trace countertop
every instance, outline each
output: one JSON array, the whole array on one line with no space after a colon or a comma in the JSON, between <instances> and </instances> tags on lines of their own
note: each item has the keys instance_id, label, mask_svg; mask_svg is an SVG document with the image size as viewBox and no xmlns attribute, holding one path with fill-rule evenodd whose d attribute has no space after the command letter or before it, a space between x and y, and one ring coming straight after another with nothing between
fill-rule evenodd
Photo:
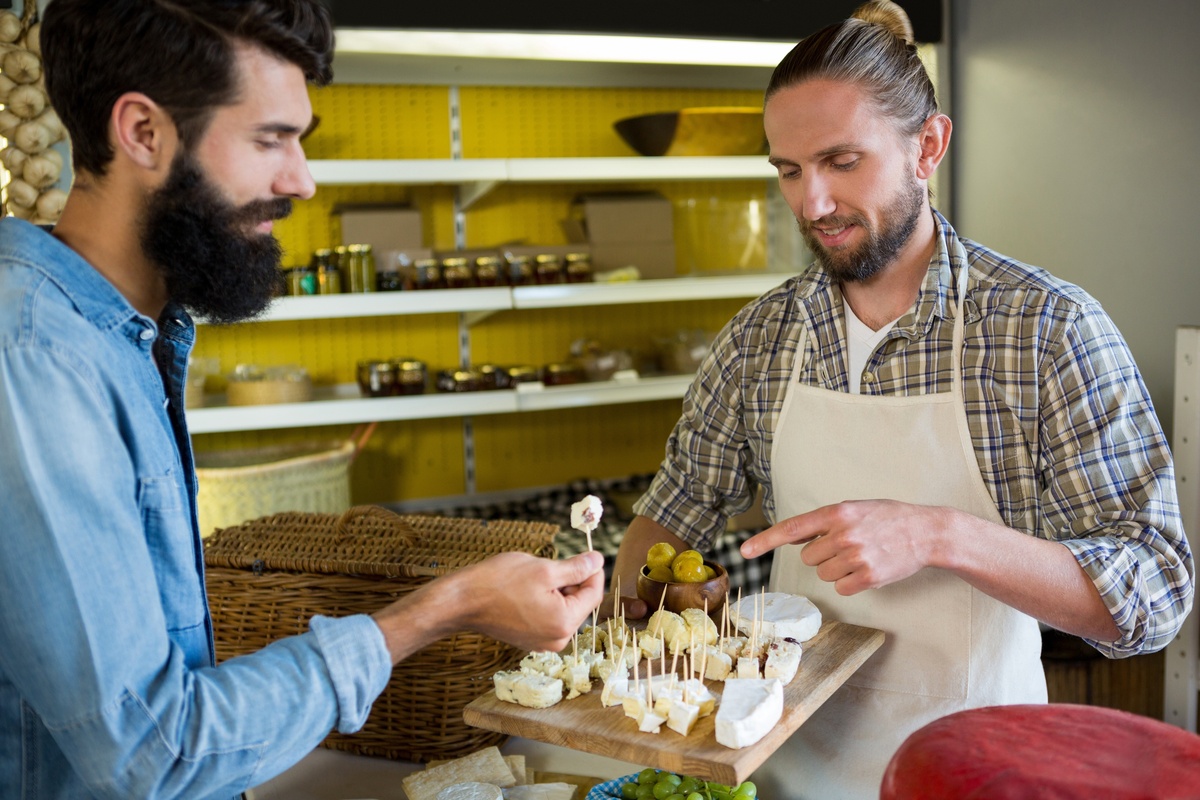
<instances>
[{"instance_id":1,"label":"countertop","mask_svg":"<svg viewBox=\"0 0 1200 800\"><path fill-rule=\"evenodd\" d=\"M400 781L409 774L423 768L420 764L358 755L319 747L289 770L251 791L249 795L250 800L407 800ZM506 755L525 755L528 766L538 771L555 772L609 779L636 772L644 766L625 762L518 737L512 737L499 749Z\"/></svg>"}]
</instances>

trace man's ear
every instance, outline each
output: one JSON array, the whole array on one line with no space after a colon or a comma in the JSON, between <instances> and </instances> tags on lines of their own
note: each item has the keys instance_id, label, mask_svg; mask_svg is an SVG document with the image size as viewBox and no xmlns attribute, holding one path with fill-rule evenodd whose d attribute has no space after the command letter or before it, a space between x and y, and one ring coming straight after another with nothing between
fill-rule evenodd
<instances>
[{"instance_id":1,"label":"man's ear","mask_svg":"<svg viewBox=\"0 0 1200 800\"><path fill-rule=\"evenodd\" d=\"M952 123L948 116L939 113L930 116L924 123L918 135L918 158L916 164L916 177L925 180L929 180L948 151L952 128Z\"/></svg>"},{"instance_id":2,"label":"man's ear","mask_svg":"<svg viewBox=\"0 0 1200 800\"><path fill-rule=\"evenodd\" d=\"M160 106L144 94L137 92L129 92L120 96L113 105L110 120L110 134L117 157L122 157L143 169L156 173L168 170L178 145L177 130L169 114Z\"/></svg>"}]
</instances>

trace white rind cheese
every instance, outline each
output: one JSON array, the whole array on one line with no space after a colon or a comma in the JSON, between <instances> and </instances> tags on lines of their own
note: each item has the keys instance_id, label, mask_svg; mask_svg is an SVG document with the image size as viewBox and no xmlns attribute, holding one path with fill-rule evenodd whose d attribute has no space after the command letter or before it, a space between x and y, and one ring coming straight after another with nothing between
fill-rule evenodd
<instances>
[{"instance_id":1,"label":"white rind cheese","mask_svg":"<svg viewBox=\"0 0 1200 800\"><path fill-rule=\"evenodd\" d=\"M573 504L571 508L571 527L586 533L592 533L598 526L602 517L603 509L601 500L593 495L588 495L581 500Z\"/></svg>"},{"instance_id":2,"label":"white rind cheese","mask_svg":"<svg viewBox=\"0 0 1200 800\"><path fill-rule=\"evenodd\" d=\"M798 642L803 642L813 637L819 631L822 621L821 613L807 597L779 592L769 592L756 597L745 597L729 612L736 619L738 630L749 635L753 628L755 612L754 607L756 599L760 604L761 622L757 634L759 641L774 639L791 638Z\"/></svg>"},{"instance_id":3,"label":"white rind cheese","mask_svg":"<svg viewBox=\"0 0 1200 800\"><path fill-rule=\"evenodd\" d=\"M563 695L563 684L562 680L537 673L518 671L498 671L492 676L497 699L532 708L546 708L559 702Z\"/></svg>"},{"instance_id":4,"label":"white rind cheese","mask_svg":"<svg viewBox=\"0 0 1200 800\"><path fill-rule=\"evenodd\" d=\"M744 748L761 740L781 719L783 708L783 685L778 679L730 679L725 682L723 695L715 719L715 737L718 743L733 749Z\"/></svg>"}]
</instances>

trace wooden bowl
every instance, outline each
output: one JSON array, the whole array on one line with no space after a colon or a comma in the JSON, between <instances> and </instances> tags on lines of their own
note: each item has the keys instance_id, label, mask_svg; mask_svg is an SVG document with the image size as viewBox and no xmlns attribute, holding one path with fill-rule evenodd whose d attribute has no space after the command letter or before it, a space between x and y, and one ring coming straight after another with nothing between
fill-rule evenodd
<instances>
[{"instance_id":1,"label":"wooden bowl","mask_svg":"<svg viewBox=\"0 0 1200 800\"><path fill-rule=\"evenodd\" d=\"M714 562L704 561L706 565L712 568L716 574L709 580L694 583L664 582L652 579L647 576L647 568L643 566L637 580L637 596L648 605L648 615L659 609L660 601L666 610L678 613L688 608L705 609L707 600L707 609L710 616L719 611L726 603L729 586L728 574L724 567ZM666 599L662 599L665 591Z\"/></svg>"},{"instance_id":2,"label":"wooden bowl","mask_svg":"<svg viewBox=\"0 0 1200 800\"><path fill-rule=\"evenodd\" d=\"M756 107L698 107L669 112L654 113L621 119L614 123L615 130L627 144L642 156L718 156L759 155L767 152L761 109Z\"/></svg>"}]
</instances>

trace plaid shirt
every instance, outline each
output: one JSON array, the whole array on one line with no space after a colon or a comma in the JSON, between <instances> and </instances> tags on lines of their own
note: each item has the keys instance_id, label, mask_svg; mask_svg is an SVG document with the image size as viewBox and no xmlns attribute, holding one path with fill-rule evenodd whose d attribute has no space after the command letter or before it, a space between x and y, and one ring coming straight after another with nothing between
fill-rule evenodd
<instances>
[{"instance_id":1,"label":"plaid shirt","mask_svg":"<svg viewBox=\"0 0 1200 800\"><path fill-rule=\"evenodd\" d=\"M950 391L955 280L961 268L969 268L962 361L966 414L983 480L1008 526L1067 546L1096 585L1122 635L1115 644L1089 642L1110 658L1163 649L1178 631L1192 604L1194 566L1180 517L1171 455L1146 389L1123 338L1097 301L1079 288L960 237L937 211L937 249L913 309L899 320L871 356L861 377L863 395L918 395ZM813 267L743 308L721 331L684 400L682 416L669 438L662 467L634 509L671 530L699 549L706 549L730 516L748 508L761 484L767 518L776 519L771 476L772 439L798 347L805 349L800 382L842 392L848 391L842 298L835 282L822 270Z\"/></svg>"}]
</instances>

